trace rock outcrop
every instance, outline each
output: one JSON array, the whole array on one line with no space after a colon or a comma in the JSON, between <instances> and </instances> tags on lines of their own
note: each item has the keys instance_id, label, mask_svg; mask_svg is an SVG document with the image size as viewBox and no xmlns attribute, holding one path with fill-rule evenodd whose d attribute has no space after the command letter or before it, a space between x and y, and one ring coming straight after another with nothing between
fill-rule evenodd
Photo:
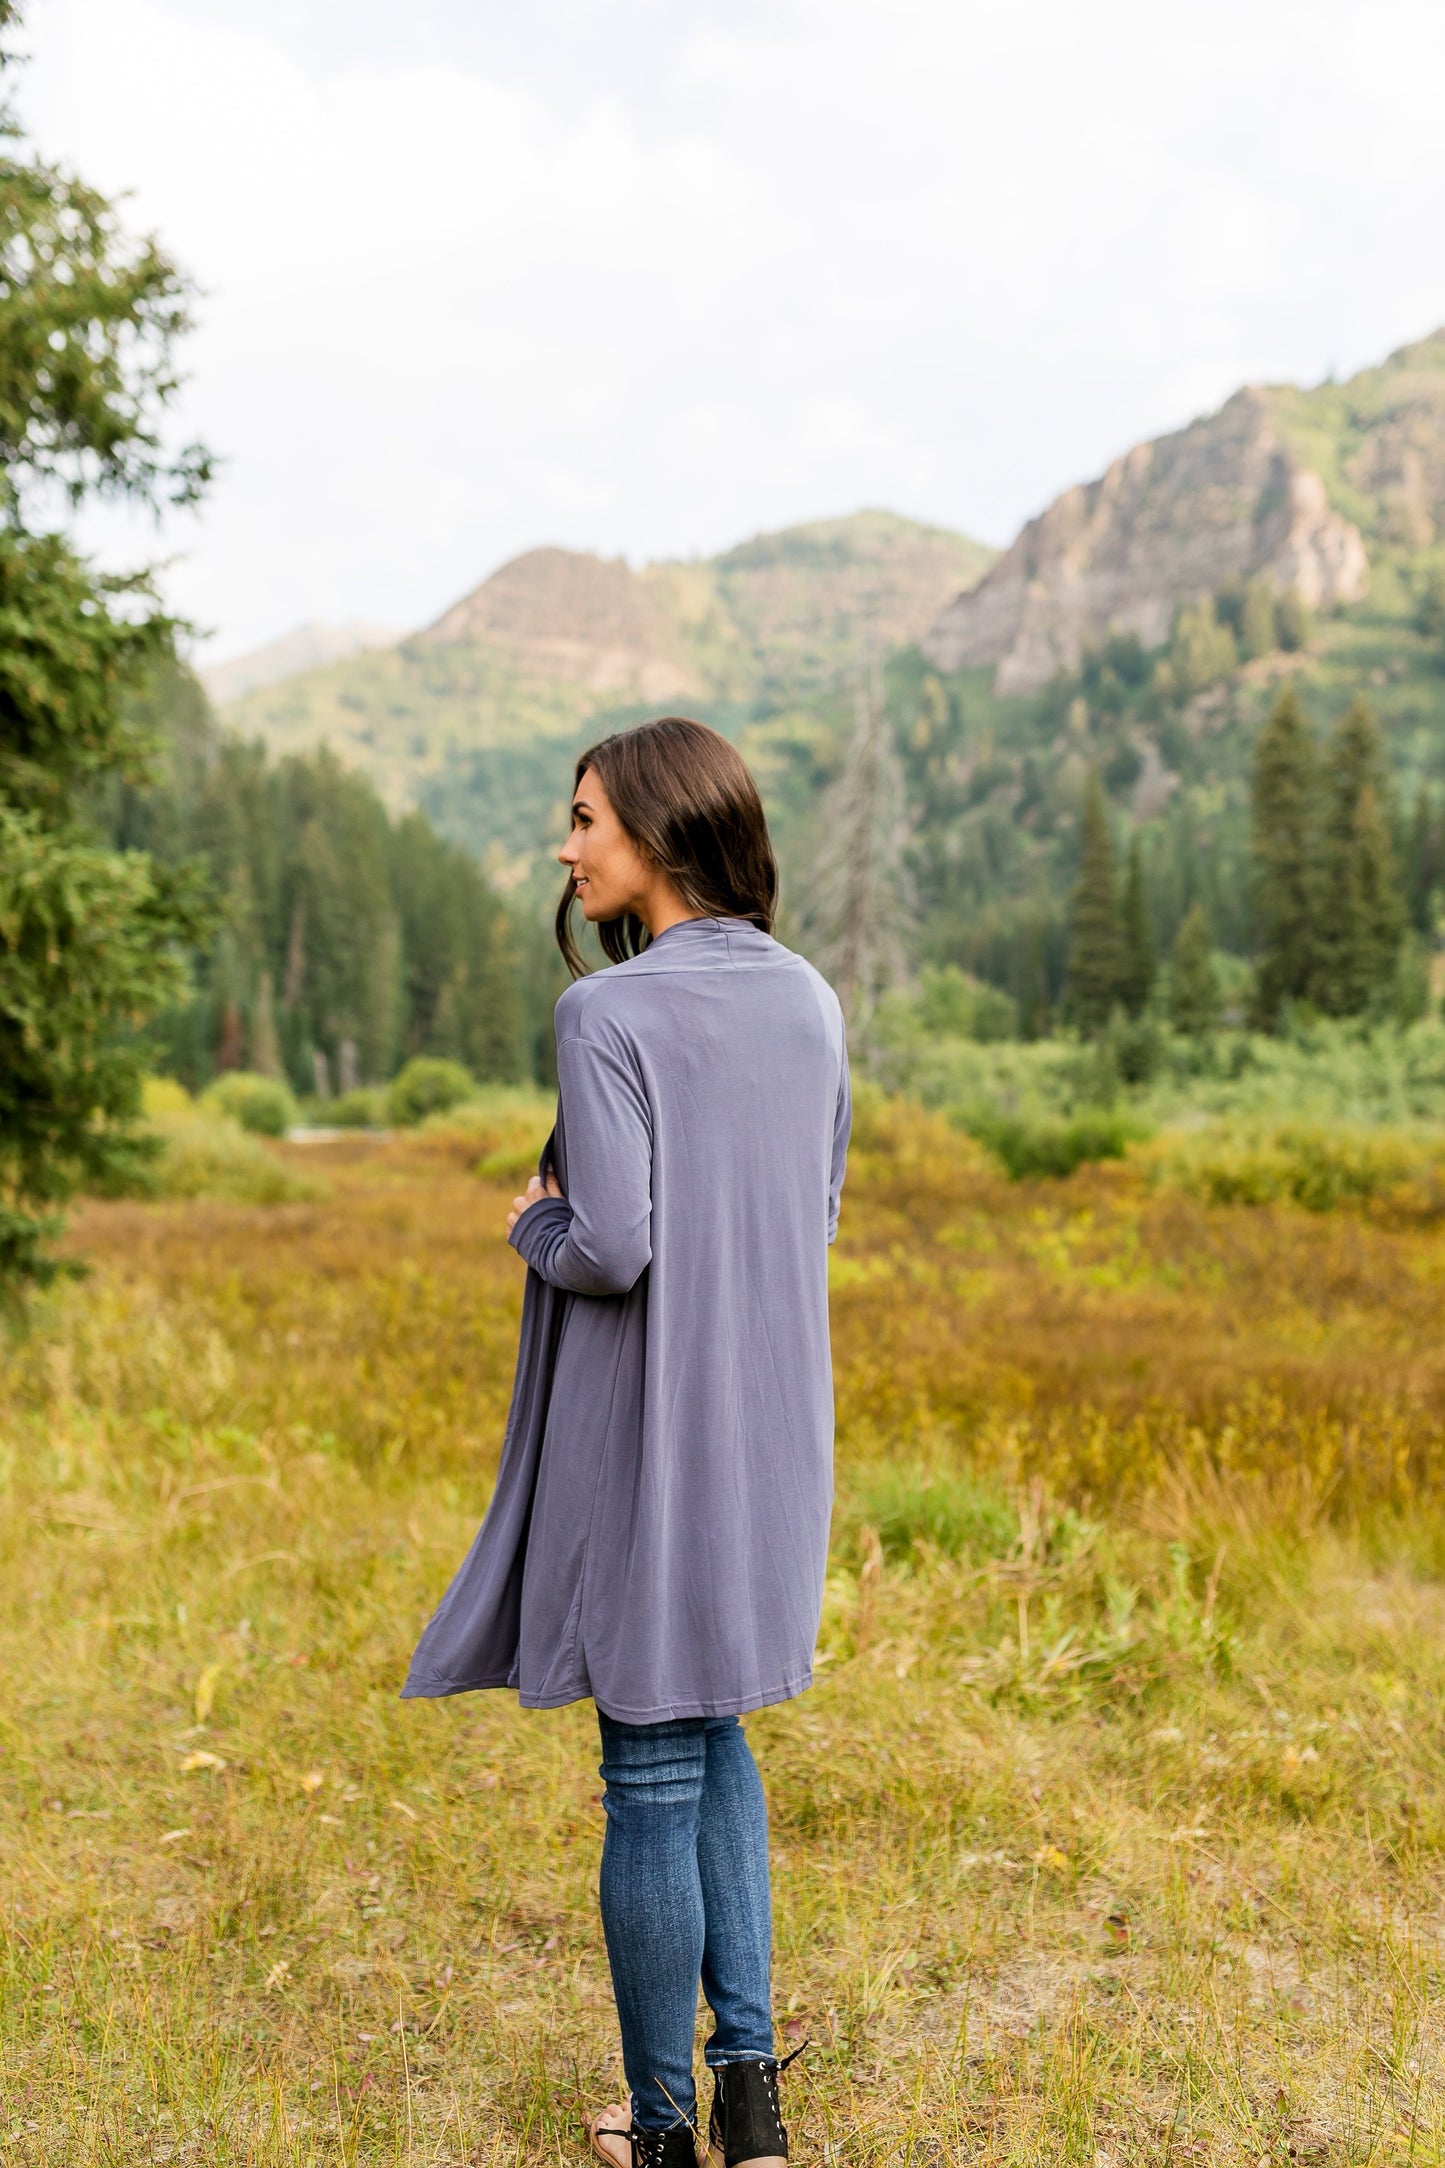
<instances>
[{"instance_id":1,"label":"rock outcrop","mask_svg":"<svg viewBox=\"0 0 1445 2168\"><path fill-rule=\"evenodd\" d=\"M1136 446L1095 482L1068 490L1027 526L979 584L951 601L922 642L925 654L942 671L993 663L1000 693L1034 690L1061 669L1077 668L1084 647L1112 630L1136 633L1147 647L1166 640L1177 605L1216 591L1232 578L1269 573L1281 590L1295 587L1313 608L1353 601L1364 593L1369 575L1365 547L1358 529L1331 506L1323 480L1306 465L1277 423L1268 391L1246 386L1218 412L1180 431Z\"/></svg>"}]
</instances>

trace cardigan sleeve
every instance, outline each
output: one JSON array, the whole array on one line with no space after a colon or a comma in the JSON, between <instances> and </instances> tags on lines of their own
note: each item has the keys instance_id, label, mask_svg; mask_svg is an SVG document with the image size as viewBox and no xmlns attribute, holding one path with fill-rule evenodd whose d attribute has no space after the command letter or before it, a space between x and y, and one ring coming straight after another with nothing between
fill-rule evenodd
<instances>
[{"instance_id":1,"label":"cardigan sleeve","mask_svg":"<svg viewBox=\"0 0 1445 2168\"><path fill-rule=\"evenodd\" d=\"M651 1261L652 1122L642 1078L625 1050L609 1048L578 1035L559 1040L557 1052L560 1100L567 1145L567 1198L539 1200L519 1217L509 1239L520 1255L549 1284L573 1293L597 1297L626 1294L637 1282Z\"/></svg>"},{"instance_id":2,"label":"cardigan sleeve","mask_svg":"<svg viewBox=\"0 0 1445 2168\"><path fill-rule=\"evenodd\" d=\"M839 1222L840 1204L851 1125L851 1090L846 1044L842 1056L834 1123L828 1207L827 1239L830 1244L835 1240Z\"/></svg>"}]
</instances>

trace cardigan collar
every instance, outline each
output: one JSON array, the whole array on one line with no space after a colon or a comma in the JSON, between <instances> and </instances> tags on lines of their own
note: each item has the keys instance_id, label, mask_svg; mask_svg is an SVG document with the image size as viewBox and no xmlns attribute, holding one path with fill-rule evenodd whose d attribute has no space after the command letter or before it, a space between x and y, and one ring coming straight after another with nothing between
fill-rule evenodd
<instances>
[{"instance_id":1,"label":"cardigan collar","mask_svg":"<svg viewBox=\"0 0 1445 2168\"><path fill-rule=\"evenodd\" d=\"M649 943L646 949L620 967L633 971L654 968L689 968L729 962L749 961L778 952L780 944L749 921L735 917L703 916L677 921Z\"/></svg>"}]
</instances>

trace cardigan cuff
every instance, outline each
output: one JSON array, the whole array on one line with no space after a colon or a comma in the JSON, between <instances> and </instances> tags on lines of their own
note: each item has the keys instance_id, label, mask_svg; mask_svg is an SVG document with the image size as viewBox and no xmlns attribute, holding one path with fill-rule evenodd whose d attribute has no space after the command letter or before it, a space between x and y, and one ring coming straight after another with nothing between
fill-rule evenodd
<instances>
[{"instance_id":1,"label":"cardigan cuff","mask_svg":"<svg viewBox=\"0 0 1445 2168\"><path fill-rule=\"evenodd\" d=\"M555 1247L557 1239L567 1233L573 1218L572 1207L566 1199L546 1196L531 1205L520 1216L508 1236L509 1245L535 1270L538 1252L550 1253Z\"/></svg>"}]
</instances>

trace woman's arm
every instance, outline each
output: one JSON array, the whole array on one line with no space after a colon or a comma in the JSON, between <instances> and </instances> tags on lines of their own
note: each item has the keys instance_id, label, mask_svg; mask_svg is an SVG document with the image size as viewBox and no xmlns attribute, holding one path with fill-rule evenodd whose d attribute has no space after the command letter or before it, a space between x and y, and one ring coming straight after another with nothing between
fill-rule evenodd
<instances>
[{"instance_id":1,"label":"woman's arm","mask_svg":"<svg viewBox=\"0 0 1445 2168\"><path fill-rule=\"evenodd\" d=\"M568 1195L564 1197L551 1177L545 1189L535 1178L525 1199L516 1200L508 1237L513 1247L546 1282L574 1293L595 1296L623 1295L635 1285L650 1261L652 1131L650 1113L639 1073L625 1053L577 1036L558 1042L558 1075L566 1144Z\"/></svg>"},{"instance_id":2,"label":"woman's arm","mask_svg":"<svg viewBox=\"0 0 1445 2168\"><path fill-rule=\"evenodd\" d=\"M844 1177L851 1124L851 1090L846 1045L843 1052L835 1114L828 1210L827 1240L831 1244L835 1239L839 1222L840 1200Z\"/></svg>"}]
</instances>

